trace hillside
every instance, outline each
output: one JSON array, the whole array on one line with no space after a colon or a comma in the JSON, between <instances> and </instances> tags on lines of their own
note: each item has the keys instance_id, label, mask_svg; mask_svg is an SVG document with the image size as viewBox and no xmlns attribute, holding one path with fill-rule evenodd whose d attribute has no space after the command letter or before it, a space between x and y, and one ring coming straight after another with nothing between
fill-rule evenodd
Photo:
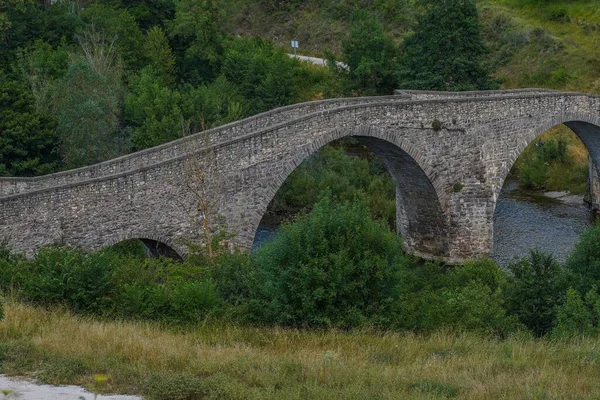
<instances>
[{"instance_id":1,"label":"hillside","mask_svg":"<svg viewBox=\"0 0 600 400\"><path fill-rule=\"evenodd\" d=\"M497 78L501 80L503 88L538 87L600 93L600 1L594 0L587 1L481 0L478 4L486 40L492 52L489 60ZM353 0L337 1L332 0L312 1L234 0L225 11L232 32L239 35L263 36L287 48L292 37L299 40L302 54L323 55L328 48L339 54L342 40L347 37L350 29L350 15L354 7L368 8L378 16L387 31L398 44L410 33L419 10L414 0L392 1L388 0L368 1Z\"/></svg>"}]
</instances>

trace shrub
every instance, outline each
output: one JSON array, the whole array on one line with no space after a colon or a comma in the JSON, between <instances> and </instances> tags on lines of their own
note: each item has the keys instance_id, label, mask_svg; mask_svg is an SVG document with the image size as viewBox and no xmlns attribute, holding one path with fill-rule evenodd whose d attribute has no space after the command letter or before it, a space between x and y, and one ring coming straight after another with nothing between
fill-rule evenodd
<instances>
[{"instance_id":1,"label":"shrub","mask_svg":"<svg viewBox=\"0 0 600 400\"><path fill-rule=\"evenodd\" d=\"M599 329L598 324L598 319L600 315L600 298L595 286L587 294L584 301L578 291L572 288L567 291L564 303L556 308L557 319L556 327L552 331L553 337L569 337L579 335L588 335L597 334Z\"/></svg>"},{"instance_id":2,"label":"shrub","mask_svg":"<svg viewBox=\"0 0 600 400\"><path fill-rule=\"evenodd\" d=\"M517 316L520 322L533 331L535 335L541 336L549 332L555 324L555 308L560 302L561 296L565 289L565 280L561 267L552 255L546 254L534 249L529 256L509 264L508 269L511 273L505 288L506 305L509 313Z\"/></svg>"},{"instance_id":3,"label":"shrub","mask_svg":"<svg viewBox=\"0 0 600 400\"><path fill-rule=\"evenodd\" d=\"M87 256L79 250L62 248L45 248L40 251L33 260L19 258L9 261L11 277L6 277L2 279L5 283L16 288L23 298L35 304L43 305L64 304L76 312L85 312L100 313L108 307L112 289L110 279L111 273L116 265L107 253L100 252Z\"/></svg>"},{"instance_id":4,"label":"shrub","mask_svg":"<svg viewBox=\"0 0 600 400\"><path fill-rule=\"evenodd\" d=\"M254 276L254 268L251 257L245 253L234 252L236 253L225 253L221 254L214 259L209 271L209 273L215 286L220 298L226 302L233 305L237 305L247 301L249 297L251 283Z\"/></svg>"},{"instance_id":5,"label":"shrub","mask_svg":"<svg viewBox=\"0 0 600 400\"><path fill-rule=\"evenodd\" d=\"M579 241L570 255L566 263L565 267L569 276L570 283L581 293L585 293L594 285L598 286L600 283L600 224L596 224L588 229L580 235Z\"/></svg>"},{"instance_id":6,"label":"shrub","mask_svg":"<svg viewBox=\"0 0 600 400\"><path fill-rule=\"evenodd\" d=\"M394 325L398 328L423 332L429 332L445 327L461 330L467 330L487 333L504 334L516 329L518 325L514 317L507 316L504 309L502 287L506 278L505 274L496 264L489 260L469 261L462 266L453 267L447 271L439 264L431 263L413 268L410 275L401 286L401 295L395 309L396 320Z\"/></svg>"},{"instance_id":7,"label":"shrub","mask_svg":"<svg viewBox=\"0 0 600 400\"><path fill-rule=\"evenodd\" d=\"M387 318L396 294L396 287L405 268L400 239L384 225L373 220L363 204L350 205L349 203L335 204L325 198L319 201L311 213L292 224L284 225L276 239L261 247L255 258L257 274L252 290L251 310L256 321L295 326L336 327L344 328L366 324L380 324Z\"/></svg>"},{"instance_id":8,"label":"shrub","mask_svg":"<svg viewBox=\"0 0 600 400\"><path fill-rule=\"evenodd\" d=\"M546 18L551 21L559 23L566 23L570 21L570 16L569 18L568 11L564 8L554 8L556 9L552 9L547 13Z\"/></svg>"},{"instance_id":9,"label":"shrub","mask_svg":"<svg viewBox=\"0 0 600 400\"><path fill-rule=\"evenodd\" d=\"M4 317L4 305L3 300L4 299L0 298L0 321L2 321Z\"/></svg>"}]
</instances>

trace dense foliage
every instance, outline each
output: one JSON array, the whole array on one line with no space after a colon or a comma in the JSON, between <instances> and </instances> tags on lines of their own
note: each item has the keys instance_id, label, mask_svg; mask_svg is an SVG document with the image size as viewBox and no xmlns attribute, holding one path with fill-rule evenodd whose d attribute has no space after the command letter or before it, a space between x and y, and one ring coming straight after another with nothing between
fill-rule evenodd
<instances>
[{"instance_id":1,"label":"dense foliage","mask_svg":"<svg viewBox=\"0 0 600 400\"><path fill-rule=\"evenodd\" d=\"M222 27L221 1L197 0L148 2L112 1L104 3L63 1L57 3L24 1L7 8L0 6L0 31L2 50L0 57L0 112L2 117L0 143L0 175L37 175L94 163L132 151L161 144L182 136L280 106L319 97L332 78L327 69L305 66L264 40L234 37Z\"/></svg>"},{"instance_id":2,"label":"dense foliage","mask_svg":"<svg viewBox=\"0 0 600 400\"><path fill-rule=\"evenodd\" d=\"M487 52L481 33L481 28L476 5L474 0L424 0L427 10L419 19L414 33L403 43L401 67L399 71L399 87L406 89L446 90L450 91L490 89L497 86L490 81L490 75L483 63L483 58Z\"/></svg>"},{"instance_id":3,"label":"dense foliage","mask_svg":"<svg viewBox=\"0 0 600 400\"><path fill-rule=\"evenodd\" d=\"M147 259L142 243L128 242L91 254L68 248L48 248L41 251L32 260L0 250L0 292L43 307L63 305L76 312L114 318L154 320L177 325L195 324L208 318L233 320L243 323L299 327L333 327L344 328L365 327L420 332L432 332L443 328L458 331L473 331L487 335L504 336L517 331L527 331L536 336L566 337L576 335L595 335L600 333L600 297L595 264L600 224L585 233L565 268L561 268L551 256L533 250L529 257L514 261L506 271L490 260L479 260L452 267L432 262L424 263L402 254L400 239L383 223L373 219L367 205L358 201L354 204L323 197L312 212L283 227L279 236L252 254L217 251L212 258L195 248L185 262L168 259Z\"/></svg>"},{"instance_id":4,"label":"dense foliage","mask_svg":"<svg viewBox=\"0 0 600 400\"><path fill-rule=\"evenodd\" d=\"M310 214L297 220L294 224L284 225L276 239L261 248L255 258L257 274L251 302L252 307L259 320L285 325L300 326L346 327L363 325L367 323L378 325L389 319L390 309L397 295L396 291L405 271L401 242L397 236L380 223L373 220L365 206L344 203L337 205L325 198L318 203Z\"/></svg>"},{"instance_id":5,"label":"dense foliage","mask_svg":"<svg viewBox=\"0 0 600 400\"><path fill-rule=\"evenodd\" d=\"M268 212L285 219L309 212L316 204L320 196L329 195L338 202L351 201L359 201L368 205L372 216L387 223L390 228L395 228L396 222L396 197L395 186L390 176L375 156L364 147L354 140L345 139L324 147L299 166L286 180L269 206Z\"/></svg>"}]
</instances>

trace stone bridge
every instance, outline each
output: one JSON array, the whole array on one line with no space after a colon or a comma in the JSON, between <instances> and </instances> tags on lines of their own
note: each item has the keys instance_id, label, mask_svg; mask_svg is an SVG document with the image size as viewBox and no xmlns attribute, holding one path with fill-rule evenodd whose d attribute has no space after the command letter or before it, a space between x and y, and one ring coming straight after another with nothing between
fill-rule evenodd
<instances>
[{"instance_id":1,"label":"stone bridge","mask_svg":"<svg viewBox=\"0 0 600 400\"><path fill-rule=\"evenodd\" d=\"M594 163L600 162L600 96L530 89L526 90L450 93L411 91L397 91L395 96L325 100L284 107L156 147L88 167L35 178L0 178L0 235L13 249L30 255L43 246L63 244L94 250L132 238L140 238L156 253L169 251L186 256L185 240L202 241L203 211L208 210L209 224L222 226L234 235L233 243L244 250L251 247L258 226L269 204L288 175L303 161L327 143L351 135L376 153L390 173L397 187L397 229L403 236L407 251L429 258L440 258L453 262L491 253L493 240L493 219L497 199L506 177L521 152L540 134L556 125L564 124L573 130L587 147Z\"/></svg>"}]
</instances>

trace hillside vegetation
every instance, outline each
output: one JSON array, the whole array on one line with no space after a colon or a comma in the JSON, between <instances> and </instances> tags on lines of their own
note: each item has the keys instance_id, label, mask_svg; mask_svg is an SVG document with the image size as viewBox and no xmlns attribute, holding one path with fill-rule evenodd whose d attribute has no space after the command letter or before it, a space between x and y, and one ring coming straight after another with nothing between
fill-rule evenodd
<instances>
[{"instance_id":1,"label":"hillside vegetation","mask_svg":"<svg viewBox=\"0 0 600 400\"><path fill-rule=\"evenodd\" d=\"M485 39L491 51L489 62L496 77L501 80L503 88L543 87L564 90L573 90L600 94L600 1L594 0L481 0L477 2ZM382 23L385 31L399 44L410 34L416 22L417 15L422 11L421 2L414 0L380 0L376 1L354 0L337 1L333 0L312 1L234 0L227 10L231 30L240 35L261 35L288 49L289 39L295 38L300 41L301 53L324 55L327 48L341 54L341 43L349 36L352 12L356 7L372 11Z\"/></svg>"}]
</instances>

